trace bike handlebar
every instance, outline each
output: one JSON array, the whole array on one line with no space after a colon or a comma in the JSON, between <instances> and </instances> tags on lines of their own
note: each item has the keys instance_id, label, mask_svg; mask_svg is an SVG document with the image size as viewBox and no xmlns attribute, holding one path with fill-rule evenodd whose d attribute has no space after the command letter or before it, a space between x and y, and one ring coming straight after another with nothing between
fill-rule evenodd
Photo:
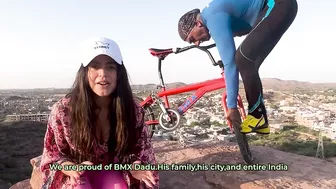
<instances>
[{"instance_id":1,"label":"bike handlebar","mask_svg":"<svg viewBox=\"0 0 336 189\"><path fill-rule=\"evenodd\" d=\"M222 61L220 61L216 62L212 55L212 54L207 50L216 46L215 42L214 44L211 44L206 46L202 46L192 45L181 48L177 47L179 48L173 48L172 51L176 54L189 50L195 48L199 49L207 53L209 57L210 58L213 65L216 66L221 66L221 67L223 66Z\"/></svg>"}]
</instances>

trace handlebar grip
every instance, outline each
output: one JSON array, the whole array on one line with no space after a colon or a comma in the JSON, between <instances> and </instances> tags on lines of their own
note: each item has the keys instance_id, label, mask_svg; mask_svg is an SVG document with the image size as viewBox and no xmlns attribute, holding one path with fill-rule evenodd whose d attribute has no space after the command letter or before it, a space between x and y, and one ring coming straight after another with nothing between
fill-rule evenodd
<instances>
[{"instance_id":1,"label":"handlebar grip","mask_svg":"<svg viewBox=\"0 0 336 189\"><path fill-rule=\"evenodd\" d=\"M224 67L222 60L219 60L216 64L216 66L218 66L222 68Z\"/></svg>"}]
</instances>

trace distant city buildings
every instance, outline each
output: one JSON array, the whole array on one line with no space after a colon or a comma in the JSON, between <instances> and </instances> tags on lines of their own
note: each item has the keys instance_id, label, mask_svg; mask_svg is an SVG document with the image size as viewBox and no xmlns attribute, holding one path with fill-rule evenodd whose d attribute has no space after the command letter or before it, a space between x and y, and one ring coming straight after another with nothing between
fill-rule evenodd
<instances>
[{"instance_id":1,"label":"distant city buildings","mask_svg":"<svg viewBox=\"0 0 336 189\"><path fill-rule=\"evenodd\" d=\"M332 90L320 91L322 90L311 91L281 91L264 89L264 96L272 133L280 129L285 125L289 125L294 122L300 125L305 126L317 131L322 130L324 135L329 138L336 140L336 91ZM65 90L46 90L34 91L10 92L0 92L0 121L12 122L19 121L32 121L47 122L51 108L53 104L66 94ZM196 127L206 123L211 125L226 124L221 101L223 89L214 92L206 94L194 104L192 108L187 111L183 116L184 120L183 124ZM183 103L190 94L181 94L174 96L169 96L168 98L172 108L176 108ZM143 98L150 94L150 90L139 90L137 89L132 92L137 96ZM247 105L244 92L240 91L245 109L247 113ZM158 108L155 112L157 118L161 112ZM208 122L203 121L208 119Z\"/></svg>"},{"instance_id":2,"label":"distant city buildings","mask_svg":"<svg viewBox=\"0 0 336 189\"><path fill-rule=\"evenodd\" d=\"M43 122L47 122L49 117L49 114L19 114L17 115L7 115L4 121L5 122L9 122L26 121L34 121Z\"/></svg>"},{"instance_id":3,"label":"distant city buildings","mask_svg":"<svg viewBox=\"0 0 336 189\"><path fill-rule=\"evenodd\" d=\"M38 89L36 90L26 90L0 91L0 122L6 121L4 122L28 121L32 121L47 122L48 118L52 105L65 95L66 90L59 89L55 90L51 89Z\"/></svg>"}]
</instances>

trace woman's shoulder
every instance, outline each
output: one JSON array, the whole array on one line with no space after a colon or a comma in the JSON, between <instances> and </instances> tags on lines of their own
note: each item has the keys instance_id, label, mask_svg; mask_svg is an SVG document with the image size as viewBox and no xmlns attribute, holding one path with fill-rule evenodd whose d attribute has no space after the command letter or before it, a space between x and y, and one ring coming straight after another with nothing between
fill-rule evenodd
<instances>
[{"instance_id":1,"label":"woman's shoulder","mask_svg":"<svg viewBox=\"0 0 336 189\"><path fill-rule=\"evenodd\" d=\"M140 126L141 126L144 118L145 113L144 109L139 103L137 99L134 100L135 104L135 110L137 121L137 125Z\"/></svg>"},{"instance_id":2,"label":"woman's shoulder","mask_svg":"<svg viewBox=\"0 0 336 189\"><path fill-rule=\"evenodd\" d=\"M54 103L51 110L51 114L67 114L68 111L69 113L69 107L70 97L65 96L65 97L60 98L59 100Z\"/></svg>"},{"instance_id":3,"label":"woman's shoulder","mask_svg":"<svg viewBox=\"0 0 336 189\"><path fill-rule=\"evenodd\" d=\"M144 114L144 109L139 103L137 99L135 98L134 100L135 104L135 108L137 115L141 114L139 115Z\"/></svg>"},{"instance_id":4,"label":"woman's shoulder","mask_svg":"<svg viewBox=\"0 0 336 189\"><path fill-rule=\"evenodd\" d=\"M59 99L59 100L54 103L53 108L64 108L69 106L70 98L71 97L65 96Z\"/></svg>"},{"instance_id":5,"label":"woman's shoulder","mask_svg":"<svg viewBox=\"0 0 336 189\"><path fill-rule=\"evenodd\" d=\"M65 97L62 97L62 98L55 102L53 106L49 115L49 119L48 124L54 131L59 130L56 132L68 132L64 130L68 124L70 119L69 108L69 98Z\"/></svg>"}]
</instances>

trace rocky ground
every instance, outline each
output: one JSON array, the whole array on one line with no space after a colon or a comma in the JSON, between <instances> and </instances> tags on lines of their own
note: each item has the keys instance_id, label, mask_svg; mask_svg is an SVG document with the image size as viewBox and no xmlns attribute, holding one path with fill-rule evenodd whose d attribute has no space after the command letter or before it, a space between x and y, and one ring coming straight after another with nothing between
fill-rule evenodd
<instances>
[{"instance_id":1,"label":"rocky ground","mask_svg":"<svg viewBox=\"0 0 336 189\"><path fill-rule=\"evenodd\" d=\"M8 189L7 185L13 184L27 178L30 178L32 170L32 167L29 162L31 158L38 156L42 153L43 144L43 140L46 129L46 125L38 122L17 122L19 123L5 124L0 124L0 189Z\"/></svg>"},{"instance_id":2,"label":"rocky ground","mask_svg":"<svg viewBox=\"0 0 336 189\"><path fill-rule=\"evenodd\" d=\"M273 165L281 164L283 168L277 171L205 171L160 171L160 189L194 188L201 189L258 189L265 188L269 189L294 188L292 189L300 188L304 189L315 188L325 188L329 189L336 188L336 160L325 160L283 152L267 147L252 146L252 152L256 158L256 162L260 165L272 164ZM20 182L10 187L13 189L30 189L29 179L32 173L32 167L30 163L30 159L40 155L41 148L44 133L37 135L33 135L30 133L37 133L36 128L32 123L29 127L33 132L21 128L22 123L12 128L11 135L9 135L8 130L1 129L0 144L1 156L0 163L12 161L12 164L2 165L0 173L0 188L8 189L13 183ZM157 159L159 163L169 164L173 163L183 165L190 163L195 165L200 164L207 166L215 164L226 165L238 165L243 163L239 150L236 143L221 141L210 141L190 144L183 148L177 142L154 139L153 143L155 150ZM22 145L21 155L12 156L19 150ZM6 146L4 146L5 139L11 138L11 142L6 142ZM33 178L38 179L38 174L35 170ZM30 148L26 141L29 140ZM287 167L289 170L282 170ZM11 173L8 177L6 173ZM20 135L20 140L13 140L19 138ZM16 130L13 128L20 128Z\"/></svg>"},{"instance_id":3,"label":"rocky ground","mask_svg":"<svg viewBox=\"0 0 336 189\"><path fill-rule=\"evenodd\" d=\"M199 172L181 171L176 171L162 172L161 177L162 183L160 188L190 188L207 189L214 188L229 189L242 188L240 189L274 188L278 189L285 188L301 188L305 189L312 188L336 188L336 180L335 176L336 170L336 163L311 157L297 155L280 151L265 147L252 147L252 152L256 158L256 163L260 165L265 164L271 164L275 165L282 164L287 166L289 170L280 169L277 171L203 171ZM162 163L176 163L183 164L188 163L220 164L228 164L235 165L243 163L239 150L235 143L218 141L199 144L182 149L175 144L169 141L161 141L155 143L157 159Z\"/></svg>"}]
</instances>

